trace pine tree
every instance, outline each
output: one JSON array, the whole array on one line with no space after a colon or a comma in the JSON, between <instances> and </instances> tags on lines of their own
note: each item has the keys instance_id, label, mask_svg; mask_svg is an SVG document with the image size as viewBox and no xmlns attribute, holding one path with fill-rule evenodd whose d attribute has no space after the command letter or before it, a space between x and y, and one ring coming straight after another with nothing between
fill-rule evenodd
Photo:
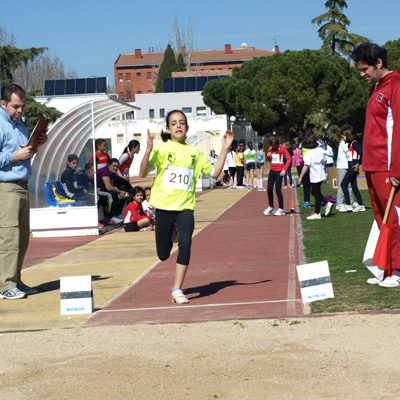
<instances>
[{"instance_id":1,"label":"pine tree","mask_svg":"<svg viewBox=\"0 0 400 400\"><path fill-rule=\"evenodd\" d=\"M37 56L43 53L48 48L39 48L19 49L11 45L6 45L4 46L0 46L0 82L1 88L3 88L14 82L13 75L13 71L17 68L27 63L32 60ZM24 119L29 135L39 119L49 118L54 121L63 114L50 106L50 108L35 101L33 96L38 94L33 92L31 93L27 93L26 100L26 105Z\"/></svg>"},{"instance_id":2,"label":"pine tree","mask_svg":"<svg viewBox=\"0 0 400 400\"><path fill-rule=\"evenodd\" d=\"M3 89L5 87L14 82L13 81L13 75L12 71L20 66L25 64L34 59L38 55L43 53L48 48L39 48L19 49L15 47L10 45L0 46L0 84Z\"/></svg>"},{"instance_id":3,"label":"pine tree","mask_svg":"<svg viewBox=\"0 0 400 400\"><path fill-rule=\"evenodd\" d=\"M165 49L163 60L159 68L155 91L157 93L161 93L163 90L163 78L170 78L173 72L179 71L178 70L176 59L172 48L169 43L166 50Z\"/></svg>"},{"instance_id":4,"label":"pine tree","mask_svg":"<svg viewBox=\"0 0 400 400\"><path fill-rule=\"evenodd\" d=\"M184 60L183 54L181 53L179 53L177 60L177 71L186 71L186 66Z\"/></svg>"},{"instance_id":5,"label":"pine tree","mask_svg":"<svg viewBox=\"0 0 400 400\"><path fill-rule=\"evenodd\" d=\"M349 33L347 28L350 24L349 20L342 12L344 8L347 8L347 4L345 0L327 0L325 6L328 10L327 12L313 19L311 22L320 26L318 33L323 42L321 49L328 53L328 54L339 53L343 55L348 55L357 44L368 41L365 37L355 34Z\"/></svg>"}]
</instances>

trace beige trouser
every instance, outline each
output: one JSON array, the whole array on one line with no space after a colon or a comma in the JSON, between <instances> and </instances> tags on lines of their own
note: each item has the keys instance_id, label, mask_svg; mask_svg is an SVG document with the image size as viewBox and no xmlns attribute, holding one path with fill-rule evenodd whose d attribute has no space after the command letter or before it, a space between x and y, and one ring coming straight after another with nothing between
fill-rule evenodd
<instances>
[{"instance_id":1,"label":"beige trouser","mask_svg":"<svg viewBox=\"0 0 400 400\"><path fill-rule=\"evenodd\" d=\"M0 292L13 288L20 284L21 280L21 271L23 262L29 241L30 228L29 225L29 197L27 184L14 183L8 182L0 182Z\"/></svg>"}]
</instances>

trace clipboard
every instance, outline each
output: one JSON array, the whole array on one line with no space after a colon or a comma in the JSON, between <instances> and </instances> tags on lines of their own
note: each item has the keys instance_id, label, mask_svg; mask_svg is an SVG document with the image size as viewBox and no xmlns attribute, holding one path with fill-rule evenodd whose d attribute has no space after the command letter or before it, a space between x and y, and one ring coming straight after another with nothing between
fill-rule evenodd
<instances>
[{"instance_id":1,"label":"clipboard","mask_svg":"<svg viewBox=\"0 0 400 400\"><path fill-rule=\"evenodd\" d=\"M39 143L38 144L38 139L41 134L46 132L47 127L50 121L50 119L42 119L37 122L37 123L34 129L33 130L29 140L27 146L32 146L33 151L36 151L38 147Z\"/></svg>"}]
</instances>

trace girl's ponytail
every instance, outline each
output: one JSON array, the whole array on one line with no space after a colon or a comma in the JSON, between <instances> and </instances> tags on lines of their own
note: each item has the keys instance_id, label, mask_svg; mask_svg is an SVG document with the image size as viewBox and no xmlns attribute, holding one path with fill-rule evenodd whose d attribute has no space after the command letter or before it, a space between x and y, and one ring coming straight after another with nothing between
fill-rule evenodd
<instances>
[{"instance_id":1,"label":"girl's ponytail","mask_svg":"<svg viewBox=\"0 0 400 400\"><path fill-rule=\"evenodd\" d=\"M167 142L166 141L171 139L171 134L167 133L168 132L161 131L161 138L163 142Z\"/></svg>"}]
</instances>

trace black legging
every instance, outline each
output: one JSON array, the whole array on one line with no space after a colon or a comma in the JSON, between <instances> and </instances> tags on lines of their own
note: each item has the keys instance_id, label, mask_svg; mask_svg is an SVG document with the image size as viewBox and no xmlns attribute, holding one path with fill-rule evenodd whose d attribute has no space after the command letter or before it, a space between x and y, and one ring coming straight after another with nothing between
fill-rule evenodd
<instances>
[{"instance_id":1,"label":"black legging","mask_svg":"<svg viewBox=\"0 0 400 400\"><path fill-rule=\"evenodd\" d=\"M362 197L358 188L357 182L357 178L358 172L356 173L354 170L352 163L349 162L349 167L341 183L341 187L345 197L346 204L350 206L350 195L348 185L350 182L352 189L352 190L356 198L359 205L363 205Z\"/></svg>"},{"instance_id":2,"label":"black legging","mask_svg":"<svg viewBox=\"0 0 400 400\"><path fill-rule=\"evenodd\" d=\"M268 177L268 182L267 186L269 205L271 207L273 207L274 202L273 195L273 187L275 183L275 190L277 195L279 206L279 208L283 209L284 208L283 201L283 197L281 188L282 184L282 179L283 179L280 175L280 171L276 171L270 170Z\"/></svg>"},{"instance_id":3,"label":"black legging","mask_svg":"<svg viewBox=\"0 0 400 400\"><path fill-rule=\"evenodd\" d=\"M236 167L229 167L229 173L231 177L232 184L234 184L234 180L236 172Z\"/></svg>"},{"instance_id":4,"label":"black legging","mask_svg":"<svg viewBox=\"0 0 400 400\"><path fill-rule=\"evenodd\" d=\"M321 203L322 203L324 207L327 203L327 202L326 198L322 195L321 190L321 186L323 182L323 181L315 183L311 182L311 192L313 196L315 199L315 212L316 214L320 214Z\"/></svg>"},{"instance_id":5,"label":"black legging","mask_svg":"<svg viewBox=\"0 0 400 400\"><path fill-rule=\"evenodd\" d=\"M243 186L244 168L243 166L238 166L236 167L237 179L237 186Z\"/></svg>"},{"instance_id":6,"label":"black legging","mask_svg":"<svg viewBox=\"0 0 400 400\"><path fill-rule=\"evenodd\" d=\"M124 199L120 199L116 192L106 190L105 188L98 188L97 191L98 196L106 201L108 205L108 218L111 218L117 215L122 213L122 211L125 201Z\"/></svg>"},{"instance_id":7,"label":"black legging","mask_svg":"<svg viewBox=\"0 0 400 400\"><path fill-rule=\"evenodd\" d=\"M310 202L310 179L309 168L306 173L304 175L302 179L303 188L304 202ZM303 162L300 167L300 172L298 168L298 173L300 177L300 175L304 165Z\"/></svg>"},{"instance_id":8,"label":"black legging","mask_svg":"<svg viewBox=\"0 0 400 400\"><path fill-rule=\"evenodd\" d=\"M179 236L178 243L178 251L177 263L184 265L188 265L190 260L192 236L194 228L194 214L193 210L171 211L156 209L155 214L156 226L155 233L157 253L159 259L163 261L169 258L173 243L171 239L174 224L176 224Z\"/></svg>"}]
</instances>

